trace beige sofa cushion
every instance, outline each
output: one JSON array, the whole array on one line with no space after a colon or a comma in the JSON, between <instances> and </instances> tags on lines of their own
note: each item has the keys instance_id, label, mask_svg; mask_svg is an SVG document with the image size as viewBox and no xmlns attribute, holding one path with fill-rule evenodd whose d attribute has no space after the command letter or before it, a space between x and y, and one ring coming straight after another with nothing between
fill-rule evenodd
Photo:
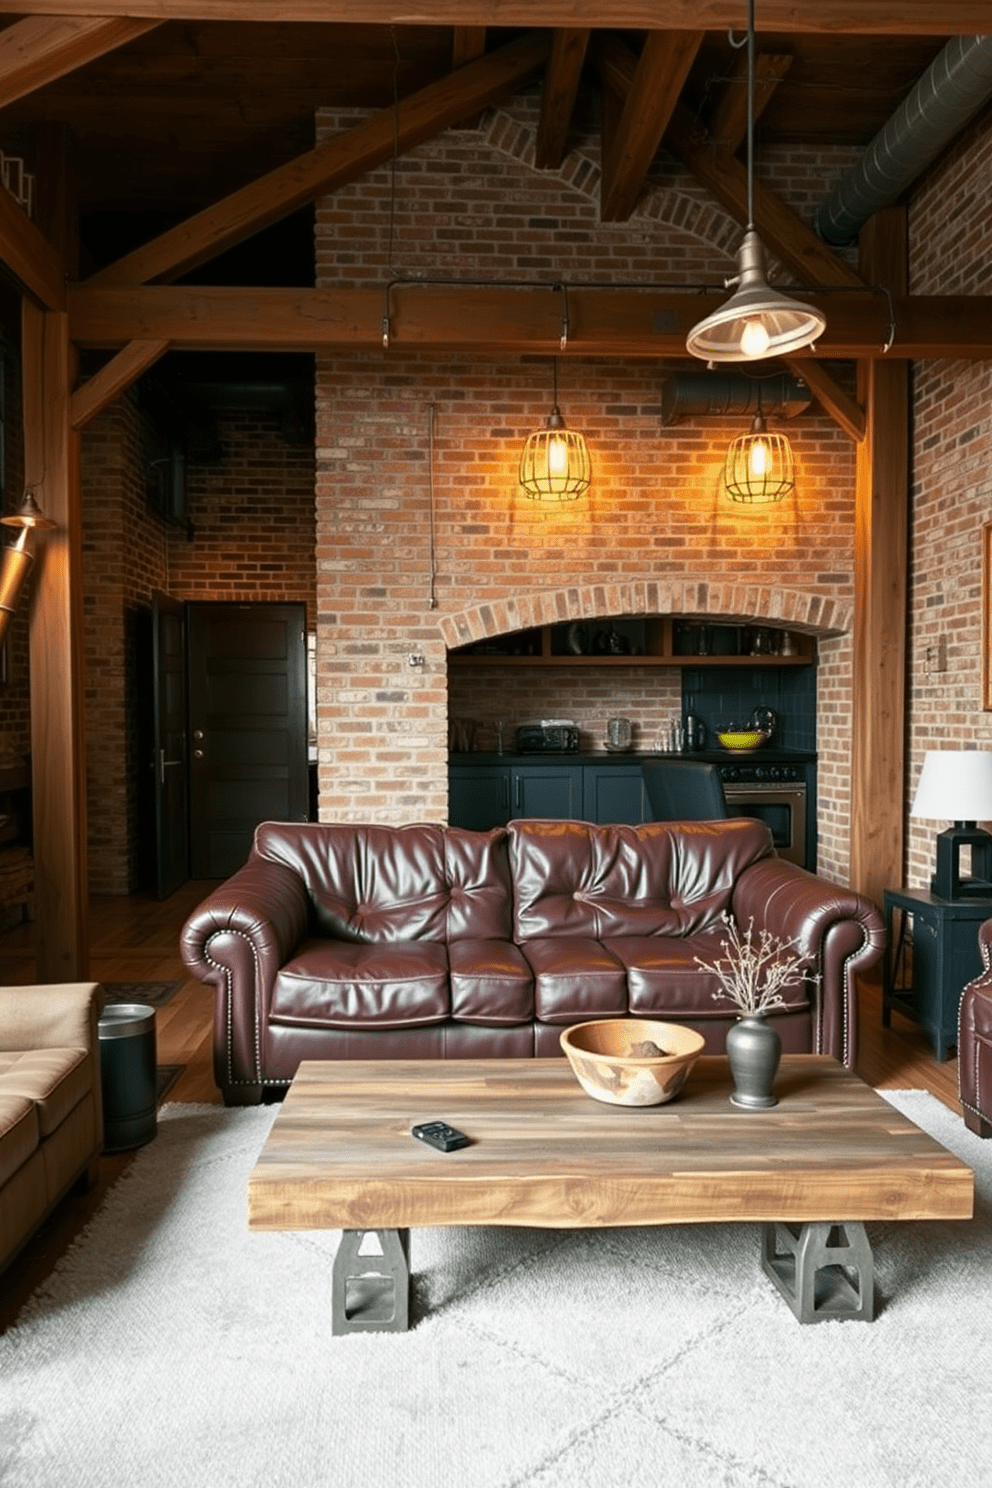
<instances>
[{"instance_id":1,"label":"beige sofa cushion","mask_svg":"<svg viewBox=\"0 0 992 1488\"><path fill-rule=\"evenodd\" d=\"M0 1054L0 1095L22 1097L37 1104L39 1127L42 1138L46 1138L56 1131L69 1114L90 1091L92 1082L92 1065L87 1051L79 1049L49 1048L20 1053L10 1052Z\"/></svg>"},{"instance_id":2,"label":"beige sofa cushion","mask_svg":"<svg viewBox=\"0 0 992 1488\"><path fill-rule=\"evenodd\" d=\"M26 1163L39 1144L40 1138L37 1106L31 1100L0 1089L0 1189Z\"/></svg>"}]
</instances>

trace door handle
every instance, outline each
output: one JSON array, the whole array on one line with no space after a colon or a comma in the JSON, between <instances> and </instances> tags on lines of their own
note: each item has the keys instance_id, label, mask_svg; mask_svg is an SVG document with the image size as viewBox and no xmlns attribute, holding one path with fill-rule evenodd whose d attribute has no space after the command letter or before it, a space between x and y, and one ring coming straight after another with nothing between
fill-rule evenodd
<instances>
[{"instance_id":1,"label":"door handle","mask_svg":"<svg viewBox=\"0 0 992 1488\"><path fill-rule=\"evenodd\" d=\"M521 784L521 777L518 775L515 779L514 808L518 812L521 808L522 795Z\"/></svg>"},{"instance_id":2,"label":"door handle","mask_svg":"<svg viewBox=\"0 0 992 1488\"><path fill-rule=\"evenodd\" d=\"M193 750L193 757L196 759L202 759L204 756L204 751L198 748Z\"/></svg>"},{"instance_id":3,"label":"door handle","mask_svg":"<svg viewBox=\"0 0 992 1488\"><path fill-rule=\"evenodd\" d=\"M159 750L159 764L160 784L165 785L165 772L167 768L180 766L183 760L167 760L165 757L165 750L163 748Z\"/></svg>"}]
</instances>

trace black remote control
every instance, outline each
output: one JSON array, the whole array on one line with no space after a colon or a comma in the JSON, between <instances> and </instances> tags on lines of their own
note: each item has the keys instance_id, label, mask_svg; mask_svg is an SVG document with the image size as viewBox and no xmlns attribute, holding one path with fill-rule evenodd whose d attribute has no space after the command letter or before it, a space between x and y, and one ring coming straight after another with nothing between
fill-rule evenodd
<instances>
[{"instance_id":1,"label":"black remote control","mask_svg":"<svg viewBox=\"0 0 992 1488\"><path fill-rule=\"evenodd\" d=\"M469 1137L442 1121L434 1121L417 1125L412 1128L411 1133L417 1139L443 1152L449 1152L470 1144Z\"/></svg>"}]
</instances>

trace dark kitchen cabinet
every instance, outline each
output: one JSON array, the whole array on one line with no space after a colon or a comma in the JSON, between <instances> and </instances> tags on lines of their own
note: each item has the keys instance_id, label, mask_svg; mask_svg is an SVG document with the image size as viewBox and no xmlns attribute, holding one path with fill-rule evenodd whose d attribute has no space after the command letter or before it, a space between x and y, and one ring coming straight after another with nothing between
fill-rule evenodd
<instances>
[{"instance_id":1,"label":"dark kitchen cabinet","mask_svg":"<svg viewBox=\"0 0 992 1488\"><path fill-rule=\"evenodd\" d=\"M617 764L587 765L583 766L583 799L582 814L585 820L596 823L621 823L635 825L652 820L640 764Z\"/></svg>"},{"instance_id":2,"label":"dark kitchen cabinet","mask_svg":"<svg viewBox=\"0 0 992 1488\"><path fill-rule=\"evenodd\" d=\"M449 820L452 825L479 830L502 824L516 818L570 819L582 816L583 774L581 765L535 765L479 766L452 766L449 770Z\"/></svg>"},{"instance_id":3,"label":"dark kitchen cabinet","mask_svg":"<svg viewBox=\"0 0 992 1488\"><path fill-rule=\"evenodd\" d=\"M486 766L456 767L449 768L449 820L452 825L475 830L486 830L493 826L505 824L510 818L510 770L508 766Z\"/></svg>"}]
</instances>

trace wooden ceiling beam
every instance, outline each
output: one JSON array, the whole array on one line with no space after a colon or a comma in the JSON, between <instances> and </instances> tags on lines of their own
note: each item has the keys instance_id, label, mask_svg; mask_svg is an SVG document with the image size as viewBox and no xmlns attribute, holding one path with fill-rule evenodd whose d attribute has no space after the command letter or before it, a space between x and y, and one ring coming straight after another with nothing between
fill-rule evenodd
<instances>
[{"instance_id":1,"label":"wooden ceiling beam","mask_svg":"<svg viewBox=\"0 0 992 1488\"><path fill-rule=\"evenodd\" d=\"M568 135L589 40L590 30L558 28L553 33L551 51L542 86L541 105L535 148L535 164L538 169L559 170L566 153Z\"/></svg>"},{"instance_id":2,"label":"wooden ceiling beam","mask_svg":"<svg viewBox=\"0 0 992 1488\"><path fill-rule=\"evenodd\" d=\"M633 211L692 64L704 39L705 32L673 32L651 31L647 36L624 99L622 112L608 145L604 142L601 181L601 220L606 221L626 221Z\"/></svg>"},{"instance_id":3,"label":"wooden ceiling beam","mask_svg":"<svg viewBox=\"0 0 992 1488\"><path fill-rule=\"evenodd\" d=\"M530 32L400 101L396 110L387 108L237 191L92 276L90 284L136 284L173 279L207 261L325 193L356 180L397 153L406 152L511 93L545 63L551 44L546 32Z\"/></svg>"},{"instance_id":4,"label":"wooden ceiling beam","mask_svg":"<svg viewBox=\"0 0 992 1488\"><path fill-rule=\"evenodd\" d=\"M820 287L864 287L858 275L806 226L794 212L772 192L756 181L754 189L755 224L767 252L787 266L802 282ZM715 200L744 226L747 221L747 171L728 151L717 148L684 105L676 102L664 141ZM597 59L609 87L622 96L631 92L637 73L637 57L615 33L606 33L597 40Z\"/></svg>"},{"instance_id":5,"label":"wooden ceiling beam","mask_svg":"<svg viewBox=\"0 0 992 1488\"><path fill-rule=\"evenodd\" d=\"M867 423L865 413L861 405L842 388L824 366L813 357L808 357L801 361L793 357L785 357L784 363L793 375L803 380L823 408L855 443L861 443L865 439Z\"/></svg>"},{"instance_id":6,"label":"wooden ceiling beam","mask_svg":"<svg viewBox=\"0 0 992 1488\"><path fill-rule=\"evenodd\" d=\"M483 26L455 26L452 40L452 67L456 69L483 55L485 51L487 28Z\"/></svg>"},{"instance_id":7,"label":"wooden ceiling beam","mask_svg":"<svg viewBox=\"0 0 992 1488\"><path fill-rule=\"evenodd\" d=\"M43 309L57 311L65 309L66 268L57 250L32 222L7 190L0 185L0 261L23 290Z\"/></svg>"},{"instance_id":8,"label":"wooden ceiling beam","mask_svg":"<svg viewBox=\"0 0 992 1488\"><path fill-rule=\"evenodd\" d=\"M454 27L452 42L452 68L457 69L485 54L487 28L479 26ZM461 121L460 127L465 128L477 129L481 121L481 114L476 114Z\"/></svg>"},{"instance_id":9,"label":"wooden ceiling beam","mask_svg":"<svg viewBox=\"0 0 992 1488\"><path fill-rule=\"evenodd\" d=\"M161 21L95 17L70 18L46 15L28 17L0 32L0 107L6 106L156 28Z\"/></svg>"},{"instance_id":10,"label":"wooden ceiling beam","mask_svg":"<svg viewBox=\"0 0 992 1488\"><path fill-rule=\"evenodd\" d=\"M77 432L112 403L170 348L168 340L137 340L130 342L101 369L73 392L70 404L70 416L72 427Z\"/></svg>"},{"instance_id":11,"label":"wooden ceiling beam","mask_svg":"<svg viewBox=\"0 0 992 1488\"><path fill-rule=\"evenodd\" d=\"M177 349L318 351L344 349L381 351L385 293L377 289L341 291L328 290L179 286L97 287L86 284L68 287L72 339L82 346L113 347L132 341L167 341ZM561 332L559 297L548 293L550 285L482 287L394 284L389 298L390 350L473 350L483 354L557 353ZM895 340L887 354L882 351L890 330L889 299L871 292L841 292L804 296L824 309L828 326L817 344L817 356L830 359L947 357L975 360L992 358L992 297L894 297ZM632 289L602 290L569 285L569 356L686 358L685 339L692 325L722 302L723 295ZM796 355L793 370L802 377L815 358Z\"/></svg>"},{"instance_id":12,"label":"wooden ceiling beam","mask_svg":"<svg viewBox=\"0 0 992 1488\"><path fill-rule=\"evenodd\" d=\"M411 25L410 7L393 0L252 0L248 7L243 0L0 0L0 14L36 15L144 17L158 21L170 20L357 23ZM992 34L992 7L983 0L871 0L819 0L813 5L797 5L795 0L762 0L759 19L762 32L946 37L951 35ZM596 27L604 22L603 0L432 0L429 19L434 25L485 26ZM742 0L610 0L609 25L640 30L724 30L742 27Z\"/></svg>"},{"instance_id":13,"label":"wooden ceiling beam","mask_svg":"<svg viewBox=\"0 0 992 1488\"><path fill-rule=\"evenodd\" d=\"M727 84L710 120L709 134L715 145L731 155L735 155L746 137L748 113L747 86L747 54L742 52L738 59L733 75ZM756 122L773 97L777 86L792 65L792 55L759 52L755 59L754 114Z\"/></svg>"}]
</instances>

